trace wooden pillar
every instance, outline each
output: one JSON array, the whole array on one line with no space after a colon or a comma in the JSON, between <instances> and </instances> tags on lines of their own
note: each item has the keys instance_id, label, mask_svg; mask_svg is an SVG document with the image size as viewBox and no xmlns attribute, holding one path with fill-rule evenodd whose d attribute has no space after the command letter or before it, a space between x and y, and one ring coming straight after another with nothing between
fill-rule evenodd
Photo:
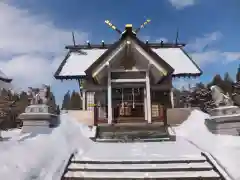
<instances>
[{"instance_id":1,"label":"wooden pillar","mask_svg":"<svg viewBox=\"0 0 240 180\"><path fill-rule=\"evenodd\" d=\"M86 110L86 93L84 89L82 89L82 83L83 79L79 79L76 81L78 81L80 93L80 96L82 96L80 100L82 101L82 110Z\"/></svg>"},{"instance_id":2,"label":"wooden pillar","mask_svg":"<svg viewBox=\"0 0 240 180\"><path fill-rule=\"evenodd\" d=\"M168 125L167 118L167 108L165 107L163 107L163 116L164 126L167 126Z\"/></svg>"},{"instance_id":3,"label":"wooden pillar","mask_svg":"<svg viewBox=\"0 0 240 180\"><path fill-rule=\"evenodd\" d=\"M112 124L112 92L111 77L111 73L109 65L108 68L108 124Z\"/></svg>"},{"instance_id":4,"label":"wooden pillar","mask_svg":"<svg viewBox=\"0 0 240 180\"><path fill-rule=\"evenodd\" d=\"M98 107L96 106L94 106L94 126L97 126L98 124Z\"/></svg>"},{"instance_id":5,"label":"wooden pillar","mask_svg":"<svg viewBox=\"0 0 240 180\"><path fill-rule=\"evenodd\" d=\"M147 107L147 117L148 123L151 123L152 122L152 118L151 105L151 93L150 84L149 71L149 67L148 70L146 72L146 91Z\"/></svg>"},{"instance_id":6,"label":"wooden pillar","mask_svg":"<svg viewBox=\"0 0 240 180\"><path fill-rule=\"evenodd\" d=\"M86 91L84 89L82 92L82 109L85 110L86 110Z\"/></svg>"},{"instance_id":7,"label":"wooden pillar","mask_svg":"<svg viewBox=\"0 0 240 180\"><path fill-rule=\"evenodd\" d=\"M174 108L174 100L173 89L172 87L170 93L171 107Z\"/></svg>"},{"instance_id":8,"label":"wooden pillar","mask_svg":"<svg viewBox=\"0 0 240 180\"><path fill-rule=\"evenodd\" d=\"M144 87L144 115L146 122L148 118L147 112L148 114L147 107L147 98L146 91L146 87Z\"/></svg>"}]
</instances>

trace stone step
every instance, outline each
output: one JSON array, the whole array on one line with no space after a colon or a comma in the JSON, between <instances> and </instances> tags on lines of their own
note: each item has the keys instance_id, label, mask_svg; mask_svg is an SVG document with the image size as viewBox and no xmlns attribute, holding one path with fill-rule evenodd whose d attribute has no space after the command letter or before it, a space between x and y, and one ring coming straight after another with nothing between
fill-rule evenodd
<instances>
[{"instance_id":1,"label":"stone step","mask_svg":"<svg viewBox=\"0 0 240 180\"><path fill-rule=\"evenodd\" d=\"M200 180L209 179L220 179L220 177L214 170L210 170L208 171L186 171L166 172L116 172L96 172L76 171L69 171L65 174L64 178L65 180L80 179L108 179L162 179L166 180L181 179L187 180L188 179L202 179Z\"/></svg>"},{"instance_id":2,"label":"stone step","mask_svg":"<svg viewBox=\"0 0 240 180\"><path fill-rule=\"evenodd\" d=\"M110 125L106 124L102 125L99 125L98 128L99 131L108 132L119 131L119 132L139 130L137 131L148 131L150 130L163 131L165 130L165 126L157 124L138 123L125 123L127 124L122 124Z\"/></svg>"},{"instance_id":3,"label":"stone step","mask_svg":"<svg viewBox=\"0 0 240 180\"><path fill-rule=\"evenodd\" d=\"M97 138L103 138L108 139L106 138L117 139L130 138L138 139L142 139L159 138L163 138L168 137L168 133L166 132L156 132L152 131L148 132L137 131L133 131L131 132L109 132L99 133L97 134Z\"/></svg>"},{"instance_id":4,"label":"stone step","mask_svg":"<svg viewBox=\"0 0 240 180\"><path fill-rule=\"evenodd\" d=\"M206 162L206 158L202 156L187 156L169 157L157 157L153 159L149 159L145 160L141 159L142 160L130 159L126 160L118 159L99 159L95 158L92 160L91 160L87 158L80 158L82 157L77 155L73 157L71 161L72 163L91 164L159 164L178 163L201 163Z\"/></svg>"},{"instance_id":5,"label":"stone step","mask_svg":"<svg viewBox=\"0 0 240 180\"><path fill-rule=\"evenodd\" d=\"M198 179L205 180L211 179L215 180L219 180L221 179L220 175L216 169L208 159L204 156L200 154L193 155L177 156L165 156L157 157L153 159L145 159L138 160L137 158L129 159L116 159L100 158L94 157L94 159L90 159L87 157L82 157L81 154L76 153L72 158L69 165L66 169L66 171L62 179L64 180L93 179L131 179L150 179L179 180L177 179L185 180L189 179L194 180Z\"/></svg>"},{"instance_id":6,"label":"stone step","mask_svg":"<svg viewBox=\"0 0 240 180\"><path fill-rule=\"evenodd\" d=\"M99 138L93 139L93 141L100 142L106 142L104 143L109 142L109 143L113 142L111 143L122 142L129 142L127 141L131 142L133 141L136 142L160 142L173 140L169 137L160 137L158 138L152 138L146 139L148 138L144 139L145 138L137 139L139 138L132 139L132 141L131 140L123 139L124 138L120 139L122 138L114 139L109 139Z\"/></svg>"},{"instance_id":7,"label":"stone step","mask_svg":"<svg viewBox=\"0 0 240 180\"><path fill-rule=\"evenodd\" d=\"M27 120L29 121L25 120L23 122L23 126L49 126L50 123L47 121L43 121L45 120L40 121L34 120L35 121Z\"/></svg>"},{"instance_id":8,"label":"stone step","mask_svg":"<svg viewBox=\"0 0 240 180\"><path fill-rule=\"evenodd\" d=\"M71 163L68 168L69 171L96 171L107 172L116 171L114 172L123 171L125 172L130 171L138 171L151 172L156 171L160 172L173 171L208 171L213 169L211 165L207 162L203 162L197 163L192 162L190 163L178 163L158 164L109 164L87 164L75 163Z\"/></svg>"},{"instance_id":9,"label":"stone step","mask_svg":"<svg viewBox=\"0 0 240 180\"><path fill-rule=\"evenodd\" d=\"M153 124L139 124L131 125L133 124L130 124L126 125L118 125L110 126L112 125L98 126L96 135L97 134L96 138L99 139L126 139L124 140L130 139L128 140L138 139L167 138L169 135L167 129L167 127Z\"/></svg>"}]
</instances>

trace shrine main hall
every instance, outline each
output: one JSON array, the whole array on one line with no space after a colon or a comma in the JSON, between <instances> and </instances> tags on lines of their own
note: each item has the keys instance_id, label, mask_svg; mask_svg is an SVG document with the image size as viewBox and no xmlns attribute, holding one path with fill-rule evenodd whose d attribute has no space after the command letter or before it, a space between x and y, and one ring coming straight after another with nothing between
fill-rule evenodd
<instances>
[{"instance_id":1,"label":"shrine main hall","mask_svg":"<svg viewBox=\"0 0 240 180\"><path fill-rule=\"evenodd\" d=\"M117 123L122 121L127 122L139 121L144 122L151 123L155 121L164 121L164 108L171 108L174 106L172 88L173 90L172 79L176 77L196 77L201 75L202 71L190 57L184 49L185 44L175 43L158 43L144 42L138 38L136 33L131 24L127 24L119 39L112 44L105 44L103 41L99 44L92 44L88 43L81 45L66 46L68 53L58 68L55 74L55 79L66 80L77 80L81 88L82 100L82 106L83 110L94 111L96 121L110 124Z\"/></svg>"}]
</instances>

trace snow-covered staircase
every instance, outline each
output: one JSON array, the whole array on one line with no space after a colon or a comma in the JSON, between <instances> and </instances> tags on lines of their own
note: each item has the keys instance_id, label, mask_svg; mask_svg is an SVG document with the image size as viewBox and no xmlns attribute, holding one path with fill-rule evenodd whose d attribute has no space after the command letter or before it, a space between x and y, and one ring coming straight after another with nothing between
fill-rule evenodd
<instances>
[{"instance_id":1,"label":"snow-covered staircase","mask_svg":"<svg viewBox=\"0 0 240 180\"><path fill-rule=\"evenodd\" d=\"M102 160L104 159L84 160L77 156L72 156L69 164L63 176L63 180L75 180L86 179L128 179L156 179L173 180L180 179L185 180L190 179L194 180L198 179L205 180L217 180L224 179L219 172L210 161L206 156L199 154L199 155L180 157L165 157L157 158L157 160L123 160L115 159L117 160L110 159Z\"/></svg>"}]
</instances>

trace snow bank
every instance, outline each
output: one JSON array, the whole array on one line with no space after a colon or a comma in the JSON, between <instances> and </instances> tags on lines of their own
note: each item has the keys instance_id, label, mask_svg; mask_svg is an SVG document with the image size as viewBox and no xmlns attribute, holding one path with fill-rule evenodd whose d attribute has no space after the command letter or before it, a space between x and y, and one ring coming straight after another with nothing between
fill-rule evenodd
<instances>
[{"instance_id":1,"label":"snow bank","mask_svg":"<svg viewBox=\"0 0 240 180\"><path fill-rule=\"evenodd\" d=\"M13 180L17 179L20 180L28 180L32 179L39 180L55 180L60 179L69 158L72 153L77 149L83 153L87 151L92 145L92 141L84 136L81 129L87 129L84 126L79 124L66 114L62 114L61 117L61 123L59 127L55 128L52 132L43 134L36 133L28 134L21 134L20 130L16 130L8 132L4 132L3 136L6 141L0 143L0 166L1 164L0 173L0 179L4 179Z\"/></svg>"},{"instance_id":2,"label":"snow bank","mask_svg":"<svg viewBox=\"0 0 240 180\"><path fill-rule=\"evenodd\" d=\"M198 110L194 110L185 122L178 127L175 127L175 129L177 136L181 136L192 142L202 149L212 154L220 163L235 179L240 180L240 174L239 170L240 164L240 136L221 135L215 134L210 133L204 123L205 118L209 116L208 115Z\"/></svg>"}]
</instances>

